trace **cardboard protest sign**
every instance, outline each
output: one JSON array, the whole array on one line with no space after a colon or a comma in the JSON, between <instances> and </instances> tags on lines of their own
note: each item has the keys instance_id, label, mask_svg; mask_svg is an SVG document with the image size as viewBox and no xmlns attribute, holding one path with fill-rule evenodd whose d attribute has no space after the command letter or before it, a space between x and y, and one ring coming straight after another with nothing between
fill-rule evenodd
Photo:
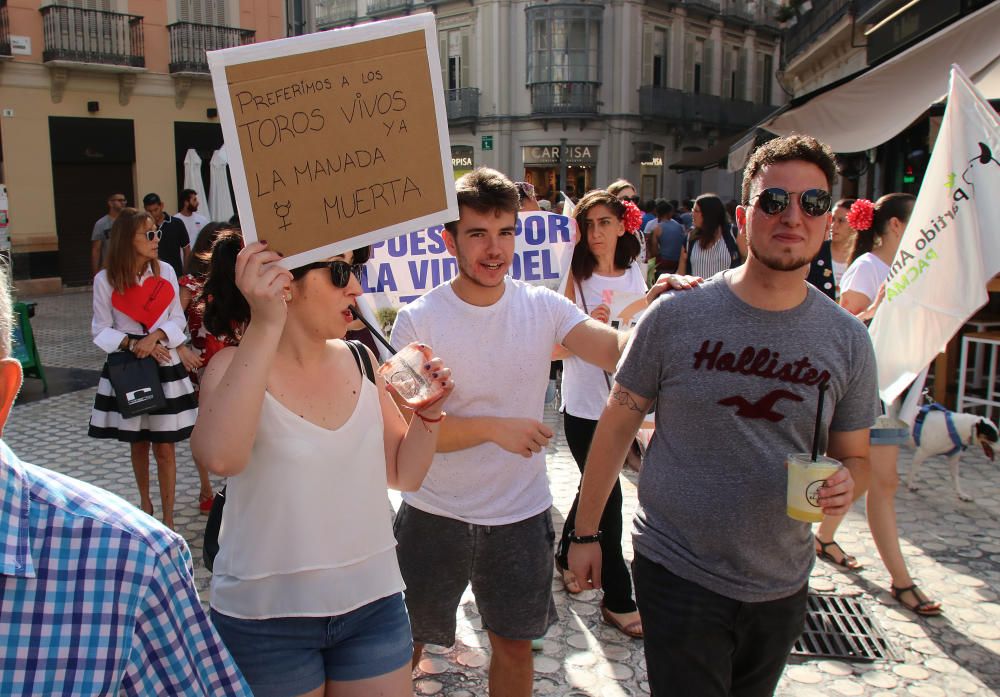
<instances>
[{"instance_id":1,"label":"cardboard protest sign","mask_svg":"<svg viewBox=\"0 0 1000 697\"><path fill-rule=\"evenodd\" d=\"M444 226L434 226L374 244L371 257L365 267L361 281L364 292L362 299L376 307L398 307L414 300L433 288L454 278L458 272L458 261L447 251L442 235ZM576 238L576 224L573 218L542 211L519 212L516 228L515 253L510 272L512 278L557 289L568 270Z\"/></svg>"},{"instance_id":2,"label":"cardboard protest sign","mask_svg":"<svg viewBox=\"0 0 1000 697\"><path fill-rule=\"evenodd\" d=\"M268 239L270 248L285 254L282 265L291 268L458 217L434 15L425 12L410 17L210 52L208 58L243 232L246 240Z\"/></svg>"}]
</instances>

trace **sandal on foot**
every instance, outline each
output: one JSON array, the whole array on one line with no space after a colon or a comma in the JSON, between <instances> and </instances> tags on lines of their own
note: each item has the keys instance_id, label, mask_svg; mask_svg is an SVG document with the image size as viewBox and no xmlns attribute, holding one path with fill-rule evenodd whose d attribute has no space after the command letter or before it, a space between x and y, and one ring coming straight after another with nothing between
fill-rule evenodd
<instances>
[{"instance_id":1,"label":"sandal on foot","mask_svg":"<svg viewBox=\"0 0 1000 697\"><path fill-rule=\"evenodd\" d=\"M625 623L618 619L618 618L602 604L600 608L603 621L621 632L630 638L643 639L643 632L641 619L629 623Z\"/></svg>"},{"instance_id":2,"label":"sandal on foot","mask_svg":"<svg viewBox=\"0 0 1000 697\"><path fill-rule=\"evenodd\" d=\"M817 537L814 539L819 545L820 549L815 551L818 558L848 571L857 571L862 569L863 565L858 562L856 558L846 553L836 541L824 542ZM832 547L842 555L839 560L826 550Z\"/></svg>"},{"instance_id":3,"label":"sandal on foot","mask_svg":"<svg viewBox=\"0 0 1000 697\"><path fill-rule=\"evenodd\" d=\"M916 583L907 587L897 587L891 584L890 589L891 596L904 607L918 615L925 616L938 616L942 612L940 603L926 599L921 600L920 592L916 585ZM911 594L916 603L912 604L905 602L901 597L907 593Z\"/></svg>"},{"instance_id":4,"label":"sandal on foot","mask_svg":"<svg viewBox=\"0 0 1000 697\"><path fill-rule=\"evenodd\" d=\"M573 572L568 569L563 567L561 563L556 558L555 566L560 575L564 590L571 595L575 595L581 593L582 589L577 578Z\"/></svg>"}]
</instances>

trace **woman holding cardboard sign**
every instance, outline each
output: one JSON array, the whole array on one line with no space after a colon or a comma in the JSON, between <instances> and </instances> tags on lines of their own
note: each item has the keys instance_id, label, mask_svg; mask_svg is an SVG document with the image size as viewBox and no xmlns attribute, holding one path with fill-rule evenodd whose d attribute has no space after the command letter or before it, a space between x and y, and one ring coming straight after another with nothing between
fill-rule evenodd
<instances>
[{"instance_id":1,"label":"woman holding cardboard sign","mask_svg":"<svg viewBox=\"0 0 1000 697\"><path fill-rule=\"evenodd\" d=\"M98 438L108 438L130 443L132 464L140 494L140 508L150 514L154 513L149 492L149 452L151 443L157 465L164 524L172 528L176 474L175 443L187 439L191 434L197 414L197 404L186 366L177 350L184 351L186 319L180 305L177 281L174 270L157 259L160 234L149 214L126 207L119 215L112 227L105 267L94 279L92 333L95 344L109 354L100 379L89 428L89 435ZM141 379L149 376L148 384Z\"/></svg>"},{"instance_id":2,"label":"woman holding cardboard sign","mask_svg":"<svg viewBox=\"0 0 1000 697\"><path fill-rule=\"evenodd\" d=\"M449 370L422 345L423 363L414 366L414 376L437 383L444 393L436 401L418 407L409 426L373 369L374 357L365 347L342 341L353 319L351 309L362 290L353 265L340 256L289 271L274 264L280 255L258 241L241 250L236 260L235 283L227 303L209 302L204 323L212 334L228 334L243 326L239 346L223 349L213 358L202 380L200 417L192 437L192 454L212 472L230 478L211 588L212 619L257 697L372 695L411 696L412 640L387 504L386 486L410 491L419 488L435 452L443 403L453 388Z\"/></svg>"}]
</instances>

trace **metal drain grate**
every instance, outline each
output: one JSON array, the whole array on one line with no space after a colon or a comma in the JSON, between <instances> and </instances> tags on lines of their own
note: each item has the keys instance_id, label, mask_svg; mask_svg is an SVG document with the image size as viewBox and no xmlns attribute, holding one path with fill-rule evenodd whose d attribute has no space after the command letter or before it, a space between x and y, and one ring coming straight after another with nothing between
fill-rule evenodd
<instances>
[{"instance_id":1,"label":"metal drain grate","mask_svg":"<svg viewBox=\"0 0 1000 697\"><path fill-rule=\"evenodd\" d=\"M792 654L800 656L840 658L856 661L901 660L881 628L858 597L809 593L807 604L806 627L802 635L795 643Z\"/></svg>"}]
</instances>

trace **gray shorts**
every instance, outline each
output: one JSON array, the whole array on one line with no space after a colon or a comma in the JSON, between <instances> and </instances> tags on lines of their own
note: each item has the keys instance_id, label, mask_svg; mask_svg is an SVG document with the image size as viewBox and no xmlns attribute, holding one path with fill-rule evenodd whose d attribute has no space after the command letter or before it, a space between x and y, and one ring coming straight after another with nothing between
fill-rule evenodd
<instances>
[{"instance_id":1,"label":"gray shorts","mask_svg":"<svg viewBox=\"0 0 1000 697\"><path fill-rule=\"evenodd\" d=\"M462 595L470 582L484 627L498 636L513 640L530 640L541 637L557 619L552 593L554 531L550 510L519 522L496 526L475 525L425 512L403 503L396 516L394 526L399 564L406 586L405 599L410 618L414 642L450 647L455 642L456 614Z\"/></svg>"}]
</instances>

